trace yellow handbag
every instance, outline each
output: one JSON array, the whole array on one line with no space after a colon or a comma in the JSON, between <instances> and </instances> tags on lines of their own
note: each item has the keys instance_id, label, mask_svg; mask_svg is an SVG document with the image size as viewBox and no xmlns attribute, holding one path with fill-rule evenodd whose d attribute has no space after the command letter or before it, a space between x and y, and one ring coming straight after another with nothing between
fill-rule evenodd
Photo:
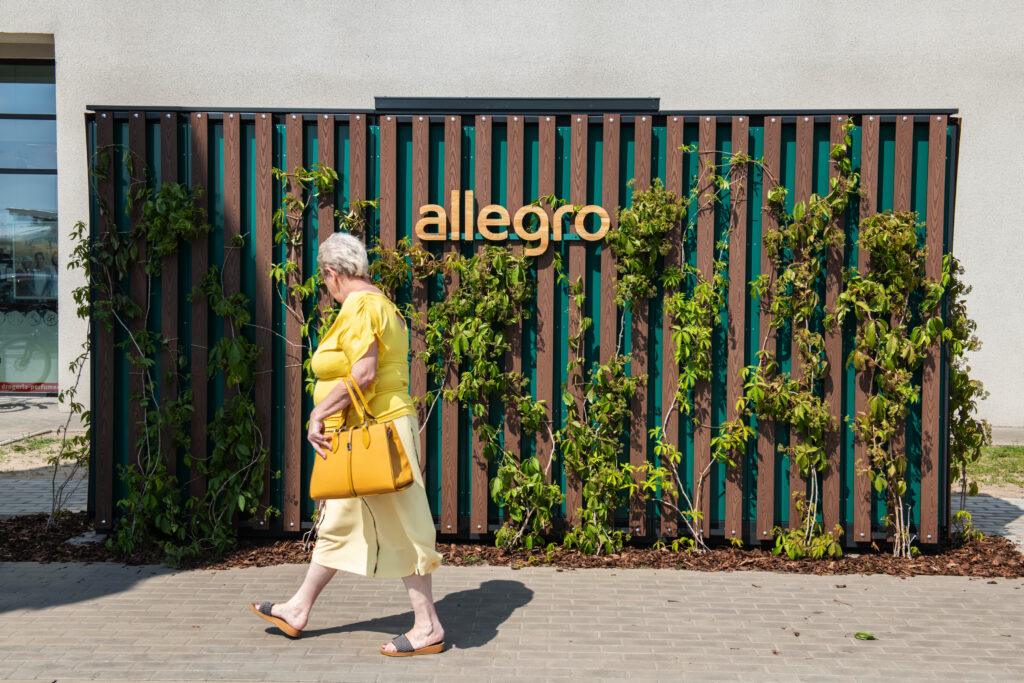
<instances>
[{"instance_id":1,"label":"yellow handbag","mask_svg":"<svg viewBox=\"0 0 1024 683\"><path fill-rule=\"evenodd\" d=\"M309 489L311 499L335 499L384 494L407 489L413 482L412 467L393 420L379 421L370 411L364 395L356 382L345 376L342 378L360 423L352 427L340 427L331 433L331 450L326 458L316 454Z\"/></svg>"}]
</instances>

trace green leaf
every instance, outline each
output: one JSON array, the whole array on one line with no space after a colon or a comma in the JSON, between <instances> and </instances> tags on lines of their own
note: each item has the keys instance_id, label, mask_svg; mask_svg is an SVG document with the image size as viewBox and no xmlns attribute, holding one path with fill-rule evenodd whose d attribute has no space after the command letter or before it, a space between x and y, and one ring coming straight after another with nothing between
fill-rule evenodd
<instances>
[{"instance_id":1,"label":"green leaf","mask_svg":"<svg viewBox=\"0 0 1024 683\"><path fill-rule=\"evenodd\" d=\"M864 631L854 633L854 637L859 640L869 641L872 640L878 640L873 633Z\"/></svg>"}]
</instances>

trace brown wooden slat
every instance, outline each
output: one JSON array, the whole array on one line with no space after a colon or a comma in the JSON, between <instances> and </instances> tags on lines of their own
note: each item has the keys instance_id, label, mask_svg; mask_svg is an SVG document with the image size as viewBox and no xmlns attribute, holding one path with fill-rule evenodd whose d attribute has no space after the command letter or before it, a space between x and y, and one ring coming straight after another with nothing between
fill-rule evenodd
<instances>
[{"instance_id":1,"label":"brown wooden slat","mask_svg":"<svg viewBox=\"0 0 1024 683\"><path fill-rule=\"evenodd\" d=\"M926 545L939 541L940 499L940 413L942 398L940 393L941 343L937 340L929 347L923 369L922 382L921 427L922 435L920 501L920 541ZM934 114L929 121L928 164L926 208L926 276L935 281L941 277L943 254L943 239L945 220L945 173L947 150L946 130L948 117Z\"/></svg>"},{"instance_id":2,"label":"brown wooden slat","mask_svg":"<svg viewBox=\"0 0 1024 683\"><path fill-rule=\"evenodd\" d=\"M775 423L758 417L757 459L758 464L757 485L757 506L756 539L771 540L775 519L774 513L776 448L775 441ZM764 120L764 167L762 173L762 234L778 229L778 225L768 209L768 198L770 190L779 184L781 145L781 116L766 116ZM776 333L772 327L773 317L766 300L760 300L760 322L759 339L764 348L774 354L776 350ZM774 267L765 250L761 248L760 273L771 273Z\"/></svg>"},{"instance_id":3,"label":"brown wooden slat","mask_svg":"<svg viewBox=\"0 0 1024 683\"><path fill-rule=\"evenodd\" d=\"M479 212L479 208L491 204L492 194L491 182L492 160L492 122L490 116L477 115L474 122L475 132L474 196L476 203L475 212Z\"/></svg>"},{"instance_id":4,"label":"brown wooden slat","mask_svg":"<svg viewBox=\"0 0 1024 683\"><path fill-rule=\"evenodd\" d=\"M335 169L335 120L332 114L323 114L317 117L317 162L327 168ZM318 247L335 232L335 199L336 193L332 191L318 195L317 203ZM320 286L318 307L322 315L327 315L336 303L330 295L325 286Z\"/></svg>"},{"instance_id":5,"label":"brown wooden slat","mask_svg":"<svg viewBox=\"0 0 1024 683\"><path fill-rule=\"evenodd\" d=\"M553 419L554 391L554 353L555 349L554 326L554 306L555 284L553 261L554 246L550 244L547 250L536 257L537 284L536 333L537 346L536 359L536 399L545 401L547 420ZM538 193L542 196L555 193L555 137L556 128L554 116L540 116L538 121L539 131ZM542 469L550 480L551 440L548 429L541 429L536 436L536 450ZM550 207L545 205L550 226L552 215Z\"/></svg>"},{"instance_id":6,"label":"brown wooden slat","mask_svg":"<svg viewBox=\"0 0 1024 683\"><path fill-rule=\"evenodd\" d=\"M506 183L507 207L511 217L524 205L524 117L520 115L506 116L506 133L508 156Z\"/></svg>"},{"instance_id":7,"label":"brown wooden slat","mask_svg":"<svg viewBox=\"0 0 1024 683\"><path fill-rule=\"evenodd\" d=\"M144 398L146 369L129 365L129 414L128 435L130 462L138 468L142 450L146 445L140 446L140 440L145 438L146 413L149 406L148 399ZM145 186L147 173L145 114L137 111L129 113L128 126L129 171L132 193ZM148 278L145 272L146 248L145 239L136 239L138 259L132 266L130 272L130 296L133 303L140 311L130 322L131 334L136 337L145 331L149 301ZM142 202L136 200L131 209L130 219L134 231L142 218Z\"/></svg>"},{"instance_id":8,"label":"brown wooden slat","mask_svg":"<svg viewBox=\"0 0 1024 683\"><path fill-rule=\"evenodd\" d=\"M482 417L474 417L472 435L471 509L470 534L486 534L488 530L488 461L483 452L483 443L480 436L480 426L488 421L486 414ZM475 119L475 135L474 194L476 206L472 207L474 216L478 213L478 208L491 204L492 132L490 116L478 115Z\"/></svg>"},{"instance_id":9,"label":"brown wooden slat","mask_svg":"<svg viewBox=\"0 0 1024 683\"><path fill-rule=\"evenodd\" d=\"M841 457L840 444L844 363L842 355L842 331L838 327L824 332L825 353L828 364L827 373L823 380L823 397L836 421L835 428L826 434L825 445L828 464L822 479L822 516L825 529L830 529L841 522ZM830 246L826 261L826 285L825 304L826 310L833 311L842 286L842 273L844 266L844 244ZM843 143L844 136L843 126L849 117L843 115L831 116L830 135L830 147ZM838 169L835 163L829 163L829 179L838 177Z\"/></svg>"},{"instance_id":10,"label":"brown wooden slat","mask_svg":"<svg viewBox=\"0 0 1024 683\"><path fill-rule=\"evenodd\" d=\"M524 161L524 119L520 114L506 117L507 162L506 185L506 203L510 216L514 216L523 203ZM520 417L516 411L506 408L505 413L504 438L504 448L518 456L522 453ZM510 341L510 350L506 355L506 366L511 372L522 373L522 325L515 325L507 330ZM520 241L512 241L510 249L514 255L521 256L523 250Z\"/></svg>"},{"instance_id":11,"label":"brown wooden slat","mask_svg":"<svg viewBox=\"0 0 1024 683\"><path fill-rule=\"evenodd\" d=\"M587 205L588 131L589 127L587 114L581 113L572 116L571 127L570 190L570 202L577 207ZM572 284L582 280L584 295L587 289L585 280L586 262L586 242L579 240L569 242L569 279ZM566 520L568 524L574 526L578 524L577 510L582 506L582 489L579 477L566 473ZM583 376L582 367L576 367L567 379L574 395L577 414L582 415L584 411L584 397L582 387ZM570 303L569 334L577 334L581 322L582 312Z\"/></svg>"},{"instance_id":12,"label":"brown wooden slat","mask_svg":"<svg viewBox=\"0 0 1024 683\"><path fill-rule=\"evenodd\" d=\"M794 202L807 203L810 196L813 180L813 146L814 120L812 116L798 116L796 122L796 145ZM807 480L801 475L795 460L790 460L790 478L789 523L790 527L799 526L799 514L792 494L797 491L807 492ZM791 362L791 375L798 379L802 372L802 362L795 341L792 345ZM797 444L800 439L795 430L790 431L791 444Z\"/></svg>"},{"instance_id":13,"label":"brown wooden slat","mask_svg":"<svg viewBox=\"0 0 1024 683\"><path fill-rule=\"evenodd\" d=\"M599 353L600 363L605 363L616 353L618 312L615 302L615 287L616 279L615 260L611 250L602 242L601 259ZM620 136L620 117L616 114L605 114L603 118L603 152L602 203L610 218L610 228L615 229L618 224Z\"/></svg>"},{"instance_id":14,"label":"brown wooden slat","mask_svg":"<svg viewBox=\"0 0 1024 683\"><path fill-rule=\"evenodd\" d=\"M893 181L893 210L902 212L911 211L913 148L913 115L898 115L896 119L894 172ZM896 458L906 451L906 429L904 424L902 428L897 429L890 443L890 450Z\"/></svg>"},{"instance_id":15,"label":"brown wooden slat","mask_svg":"<svg viewBox=\"0 0 1024 683\"><path fill-rule=\"evenodd\" d=\"M810 116L797 116L796 121L796 146L794 192L794 201L806 203L812 191L813 179L813 152L814 118Z\"/></svg>"},{"instance_id":16,"label":"brown wooden slat","mask_svg":"<svg viewBox=\"0 0 1024 683\"><path fill-rule=\"evenodd\" d=\"M366 117L361 114L350 114L349 119L349 139L350 143L349 162L349 191L350 209L351 203L367 199L366 191L367 157L367 128ZM364 241L369 235L364 235Z\"/></svg>"},{"instance_id":17,"label":"brown wooden slat","mask_svg":"<svg viewBox=\"0 0 1024 683\"><path fill-rule=\"evenodd\" d=\"M699 156L699 189L697 231L697 266L703 277L710 281L713 276L713 259L715 219L715 203L703 197L713 192L710 168L716 161L716 118L709 116L700 117L698 150ZM694 388L694 415L697 423L694 428L694 481L696 486L711 457L710 441L711 403L711 389L709 381L699 381ZM700 499L692 502L703 514L702 529L706 536L710 530L710 488L711 478L709 474L703 481Z\"/></svg>"},{"instance_id":18,"label":"brown wooden slat","mask_svg":"<svg viewBox=\"0 0 1024 683\"><path fill-rule=\"evenodd\" d=\"M860 191L859 217L861 221L877 212L879 145L879 121L877 116L863 116L862 121L860 175L859 187ZM858 543L871 542L871 527L872 487L865 441L855 437L854 448L854 471L853 491L854 511L852 537ZM855 414L863 414L867 408L867 399L871 389L870 375L866 372L858 372L855 393ZM867 273L870 266L870 255L867 249L861 246L858 250L858 268L861 273Z\"/></svg>"},{"instance_id":19,"label":"brown wooden slat","mask_svg":"<svg viewBox=\"0 0 1024 683\"><path fill-rule=\"evenodd\" d=\"M412 354L410 384L412 395L418 399L423 399L427 393L427 376L425 363L420 356L426 349L423 328L426 320L428 305L428 283L425 279L414 278L412 284L412 304L419 318L415 323L411 337L411 350ZM412 204L413 208L412 225L419 219L418 209L428 203L429 161L429 118L421 115L413 118L412 179ZM419 434L420 444L420 467L423 474L427 472L427 429L422 428L426 423L429 404L422 400L418 405L419 422L421 429ZM412 240L413 244L424 246L413 230Z\"/></svg>"},{"instance_id":20,"label":"brown wooden slat","mask_svg":"<svg viewBox=\"0 0 1024 683\"><path fill-rule=\"evenodd\" d=\"M913 115L900 115L896 117L895 134L895 154L893 200L893 210L902 212L911 210L912 167L913 161Z\"/></svg>"},{"instance_id":21,"label":"brown wooden slat","mask_svg":"<svg viewBox=\"0 0 1024 683\"><path fill-rule=\"evenodd\" d=\"M240 284L240 248L234 245L235 240L241 235L241 155L240 132L240 115L236 113L226 113L223 120L224 174L224 282L225 295L230 296L239 292Z\"/></svg>"},{"instance_id":22,"label":"brown wooden slat","mask_svg":"<svg viewBox=\"0 0 1024 683\"><path fill-rule=\"evenodd\" d=\"M647 418L648 408L646 382L634 395L631 401L632 413L630 425L630 463L635 467L640 468L647 460ZM649 189L651 182L651 117L645 115L634 118L634 131L635 147L633 176L635 180L633 188L634 192ZM648 375L649 337L649 301L645 299L634 306L632 312L632 325L631 372L634 376ZM642 495L636 495L631 502L629 523L632 533L642 536L647 534L646 506ZM643 476L639 468L633 478L639 483Z\"/></svg>"},{"instance_id":23,"label":"brown wooden slat","mask_svg":"<svg viewBox=\"0 0 1024 683\"><path fill-rule=\"evenodd\" d=\"M335 168L335 119L333 114L323 114L318 117L317 145L318 162L327 168ZM318 219L318 237L320 242L326 240L334 231L335 191L321 195L318 199L317 215Z\"/></svg>"},{"instance_id":24,"label":"brown wooden slat","mask_svg":"<svg viewBox=\"0 0 1024 683\"><path fill-rule=\"evenodd\" d=\"M739 416L736 405L743 394L743 383L741 371L745 364L746 330L745 314L747 283L746 271L747 253L747 165L743 164L731 171L730 207L728 318L727 340L728 370L726 407L728 420L734 420ZM726 477L725 532L726 538L736 538L744 540L743 509L743 478L745 453L735 453L736 466L728 468ZM748 150L749 119L744 116L732 117L732 154L746 154Z\"/></svg>"},{"instance_id":25,"label":"brown wooden slat","mask_svg":"<svg viewBox=\"0 0 1024 683\"><path fill-rule=\"evenodd\" d=\"M442 432L441 505L440 534L458 534L457 506L458 488L459 407L456 401L442 400ZM455 222L451 198L452 192L461 192L461 143L462 129L460 116L446 116L445 121L445 146L444 181L445 195L443 201L451 222ZM454 387L458 380L459 368L452 364L447 370L445 381L446 387ZM445 241L445 254L458 251L458 241ZM453 290L459 286L458 275L452 274L450 286Z\"/></svg>"},{"instance_id":26,"label":"brown wooden slat","mask_svg":"<svg viewBox=\"0 0 1024 683\"><path fill-rule=\"evenodd\" d=\"M282 523L284 531L299 531L301 527L301 510L302 436L303 342L301 334L301 322L293 313L285 311L285 343L283 383L284 420L283 425L283 486ZM286 151L286 162L289 173L293 173L304 164L303 153L303 120L301 114L288 114L285 119ZM289 285L304 279L301 247L288 247L287 258L298 266L297 270L289 279ZM288 191L296 196L301 196L302 186L296 178L290 178ZM292 227L304 226L304 216L291 214L287 217ZM294 310L302 311L302 301L289 295L288 305Z\"/></svg>"},{"instance_id":27,"label":"brown wooden slat","mask_svg":"<svg viewBox=\"0 0 1024 683\"><path fill-rule=\"evenodd\" d=\"M161 303L161 334L165 342L160 362L160 401L165 405L176 400L178 395L178 374L176 361L179 353L178 322L178 254L174 253L164 257L161 264L161 287L164 294ZM178 182L178 165L177 114L165 113L160 117L161 181L165 184ZM177 471L177 456L173 441L173 427L168 423L161 435L161 448L164 454L164 460L168 473L174 476Z\"/></svg>"},{"instance_id":28,"label":"brown wooden slat","mask_svg":"<svg viewBox=\"0 0 1024 683\"><path fill-rule=\"evenodd\" d=\"M255 216L254 313L254 338L259 354L257 362L260 370L256 374L254 391L257 422L262 438L263 447L269 451L272 443L271 401L272 389L272 334L274 294L270 277L273 241L273 179L272 175L273 153L273 122L270 114L260 112L255 119L255 188L256 212ZM261 498L261 508L266 509L270 504L271 474L271 457L266 461L264 486ZM258 527L265 528L269 525L261 517L257 521Z\"/></svg>"},{"instance_id":29,"label":"brown wooden slat","mask_svg":"<svg viewBox=\"0 0 1024 683\"><path fill-rule=\"evenodd\" d=\"M207 457L208 370L208 309L206 299L197 292L192 300L191 311L192 315L190 375L193 398L193 410L191 418L191 455L194 462L204 462ZM192 184L197 190L196 203L206 211L209 206L208 155L208 116L204 113L193 113L191 119ZM204 234L193 241L191 255L192 291L197 290L208 269L208 238ZM201 497L205 490L205 478L193 470L190 474L189 489L191 496Z\"/></svg>"},{"instance_id":30,"label":"brown wooden slat","mask_svg":"<svg viewBox=\"0 0 1024 683\"><path fill-rule=\"evenodd\" d=\"M113 505L114 439L113 410L95 410L95 417L95 513L94 524L99 529L109 529L112 524ZM92 162L98 177L99 220L95 232L100 239L109 231L116 231L113 180L114 159L119 158L121 154L113 148L113 115L103 112L96 115L96 155ZM95 395L98 406L112 406L114 402L114 337L112 328L94 322L96 347L91 351L95 359L96 387Z\"/></svg>"},{"instance_id":31,"label":"brown wooden slat","mask_svg":"<svg viewBox=\"0 0 1024 683\"><path fill-rule=\"evenodd\" d=\"M671 317L663 312L662 329L663 352L662 357L662 411L669 416L665 424L665 440L681 450L679 413L673 406L678 385L679 367L675 359ZM680 148L683 144L684 122L682 116L669 116L666 121L666 190L681 196L683 189L683 153ZM669 236L670 249L665 258L666 265L682 266L682 226L678 226ZM661 511L661 535L669 537L677 535L679 519L675 511L665 507ZM661 494L667 503L674 506L678 505L679 494L665 491Z\"/></svg>"},{"instance_id":32,"label":"brown wooden slat","mask_svg":"<svg viewBox=\"0 0 1024 683\"><path fill-rule=\"evenodd\" d=\"M634 175L635 181L634 190L646 190L651 185L651 148L652 120L650 116L643 115L634 119Z\"/></svg>"},{"instance_id":33,"label":"brown wooden slat","mask_svg":"<svg viewBox=\"0 0 1024 683\"><path fill-rule=\"evenodd\" d=\"M224 213L223 266L223 283L225 295L230 296L238 293L240 289L240 264L241 248L234 243L241 233L241 171L240 113L230 112L223 116L223 144L224 186L223 191ZM237 393L237 387L225 387L225 397L230 397Z\"/></svg>"},{"instance_id":34,"label":"brown wooden slat","mask_svg":"<svg viewBox=\"0 0 1024 683\"><path fill-rule=\"evenodd\" d=\"M379 237L380 247L387 249L394 249L396 245L397 226L396 222L397 202L397 120L395 116L389 115L379 116L380 142L380 158L379 162L380 174Z\"/></svg>"}]
</instances>

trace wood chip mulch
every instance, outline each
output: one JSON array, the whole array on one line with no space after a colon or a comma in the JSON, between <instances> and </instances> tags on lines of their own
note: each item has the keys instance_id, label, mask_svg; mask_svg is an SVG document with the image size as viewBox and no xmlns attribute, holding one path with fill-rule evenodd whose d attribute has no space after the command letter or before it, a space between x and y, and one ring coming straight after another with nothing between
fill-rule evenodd
<instances>
[{"instance_id":1,"label":"wood chip mulch","mask_svg":"<svg viewBox=\"0 0 1024 683\"><path fill-rule=\"evenodd\" d=\"M438 543L437 548L444 556L444 563L451 566L496 565L516 569L535 566L553 566L560 570L591 568L655 568L706 571L733 571L754 570L823 575L850 574L885 574L905 577L919 575L948 575L993 578L1024 578L1024 556L1012 542L998 535L963 545L943 548L910 560L895 559L885 552L849 553L838 560L791 560L772 555L769 550L759 547L744 548L716 547L705 553L683 553L631 546L612 556L592 556L557 548L547 558L543 551L508 553L489 545L466 543ZM25 516L0 520L0 561L67 562L120 562L130 564L160 564L160 552L143 552L126 559L102 544L72 545L65 541L92 529L84 512L64 516L52 530L45 530L46 515ZM190 568L221 569L268 566L308 562L309 557L297 539L241 538L237 548L221 558L190 564Z\"/></svg>"}]
</instances>

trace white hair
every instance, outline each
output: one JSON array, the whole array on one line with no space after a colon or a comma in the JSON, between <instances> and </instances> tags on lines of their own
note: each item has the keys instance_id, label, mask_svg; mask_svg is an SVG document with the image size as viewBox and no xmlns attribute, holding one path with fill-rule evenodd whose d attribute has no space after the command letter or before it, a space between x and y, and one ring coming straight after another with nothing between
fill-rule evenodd
<instances>
[{"instance_id":1,"label":"white hair","mask_svg":"<svg viewBox=\"0 0 1024 683\"><path fill-rule=\"evenodd\" d=\"M328 268L340 274L352 277L367 278L369 273L368 257L364 244L360 239L346 232L336 232L319 244L317 259L318 266L321 270Z\"/></svg>"}]
</instances>

